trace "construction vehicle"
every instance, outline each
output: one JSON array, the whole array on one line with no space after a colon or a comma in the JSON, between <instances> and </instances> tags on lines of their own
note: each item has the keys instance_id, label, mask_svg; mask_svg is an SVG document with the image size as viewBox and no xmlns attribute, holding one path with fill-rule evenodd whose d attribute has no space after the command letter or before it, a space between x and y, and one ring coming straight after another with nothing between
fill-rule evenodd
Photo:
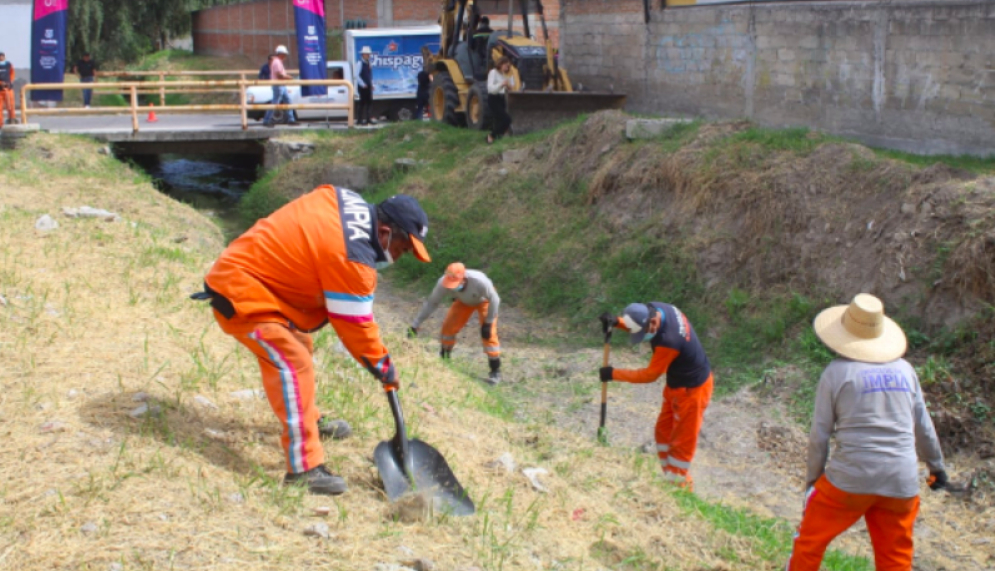
<instances>
[{"instance_id":1,"label":"construction vehicle","mask_svg":"<svg viewBox=\"0 0 995 571\"><path fill-rule=\"evenodd\" d=\"M606 109L622 109L626 95L575 90L565 69L558 65L558 59L550 41L541 0L519 0L523 34L513 30L515 0L508 0L508 28L487 34L477 34L481 16L476 0L442 0L440 24L442 28L440 50L429 59L433 77L430 94L430 105L433 120L480 130L489 127L486 82L488 73L503 55L511 60L516 90L507 94L508 108L514 119L514 132L519 133L547 127L580 114ZM534 3L542 28L545 42L541 43L531 37L529 22L530 1Z\"/></svg>"}]
</instances>

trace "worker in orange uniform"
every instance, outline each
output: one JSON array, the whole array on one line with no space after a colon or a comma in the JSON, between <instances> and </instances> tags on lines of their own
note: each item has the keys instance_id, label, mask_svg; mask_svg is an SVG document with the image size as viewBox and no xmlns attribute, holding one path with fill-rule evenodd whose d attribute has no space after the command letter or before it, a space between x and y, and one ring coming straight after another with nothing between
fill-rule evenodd
<instances>
[{"instance_id":1,"label":"worker in orange uniform","mask_svg":"<svg viewBox=\"0 0 995 571\"><path fill-rule=\"evenodd\" d=\"M714 383L709 361L687 317L673 305L658 302L629 304L620 318L606 312L599 317L604 328L615 327L629 331L631 343L649 342L653 352L648 368L636 370L621 370L606 366L600 369L601 382L620 381L634 383L651 383L666 373L662 407L654 430L658 456L665 479L689 490L693 490L693 480L689 472L694 455L705 411L710 401Z\"/></svg>"},{"instance_id":2,"label":"worker in orange uniform","mask_svg":"<svg viewBox=\"0 0 995 571\"><path fill-rule=\"evenodd\" d=\"M839 355L823 372L818 385L808 451L805 509L787 567L788 571L818 571L829 542L863 517L873 544L876 571L910 571L913 565L913 527L919 508L918 458L926 462L930 472L929 485L934 491L946 487L948 480L939 443L914 368L902 357L908 344L901 328L884 314L883 302L869 294L857 294L849 305L834 306L821 312L814 321L815 333L825 345ZM830 437L835 434L836 446L828 462Z\"/></svg>"},{"instance_id":3,"label":"worker in orange uniform","mask_svg":"<svg viewBox=\"0 0 995 571\"><path fill-rule=\"evenodd\" d=\"M409 336L416 336L421 323L431 315L447 295L454 299L442 323L440 356L445 359L450 358L458 334L466 324L475 311L478 315L481 327L480 331L483 348L489 359L490 373L487 379L489 384L500 384L501 351L497 331L497 323L500 299L492 282L483 272L476 270L468 270L460 261L449 265L445 273L440 279L409 328Z\"/></svg>"},{"instance_id":4,"label":"worker in orange uniform","mask_svg":"<svg viewBox=\"0 0 995 571\"><path fill-rule=\"evenodd\" d=\"M429 220L415 198L397 194L377 205L367 204L357 192L325 185L291 202L255 225L226 248L205 278L205 297L210 297L219 326L257 356L265 390L272 408L283 425L282 443L286 457L286 484L305 483L312 494L340 494L347 490L345 481L324 467L324 452L320 441L319 412L316 406L312 340L309 333L330 322L349 353L391 391L399 387L396 370L386 347L382 344L373 314L374 291L377 283L377 269L384 269L410 250L421 262L431 261L424 244Z\"/></svg>"},{"instance_id":5,"label":"worker in orange uniform","mask_svg":"<svg viewBox=\"0 0 995 571\"><path fill-rule=\"evenodd\" d=\"M5 108L7 115L7 120L12 124L16 122L15 113L15 97L13 84L15 80L15 69L11 62L7 61L4 53L0 51L0 127L4 126L3 112Z\"/></svg>"}]
</instances>

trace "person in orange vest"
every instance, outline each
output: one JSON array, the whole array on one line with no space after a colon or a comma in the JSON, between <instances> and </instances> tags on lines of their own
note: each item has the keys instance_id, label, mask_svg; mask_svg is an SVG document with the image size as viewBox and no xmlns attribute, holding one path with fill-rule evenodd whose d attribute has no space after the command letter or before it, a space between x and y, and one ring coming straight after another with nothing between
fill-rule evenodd
<instances>
[{"instance_id":1,"label":"person in orange vest","mask_svg":"<svg viewBox=\"0 0 995 571\"><path fill-rule=\"evenodd\" d=\"M254 225L225 249L205 278L205 292L196 296L210 299L216 319L223 331L237 339L257 357L270 406L283 425L282 444L286 458L285 484L305 484L314 494L341 494L347 490L346 481L325 468L319 423L321 416L316 405L312 333L329 322L349 353L390 391L399 388L398 375L372 314L378 269L384 269L409 251L423 263L431 260L424 244L429 220L416 199L399 194L372 206L351 190L324 185L296 199Z\"/></svg>"},{"instance_id":2,"label":"person in orange vest","mask_svg":"<svg viewBox=\"0 0 995 571\"><path fill-rule=\"evenodd\" d=\"M882 301L869 294L857 294L849 304L827 308L816 317L813 326L818 339L839 356L824 369L817 388L809 445L804 512L787 566L788 571L818 571L829 543L863 516L873 545L876 571L909 571L913 562L913 528L919 507L918 459L925 461L931 474L928 483L936 491L948 485L941 448L914 369L903 357L908 343L901 327L885 315ZM834 434L836 443L830 459L828 442Z\"/></svg>"},{"instance_id":3,"label":"person in orange vest","mask_svg":"<svg viewBox=\"0 0 995 571\"><path fill-rule=\"evenodd\" d=\"M675 306L659 302L633 303L626 307L621 318L606 312L599 317L604 329L615 327L629 331L631 343L649 342L654 354L647 368L636 370L624 370L605 367L600 369L601 382L619 381L640 384L653 382L666 373L662 407L654 430L658 456L664 479L686 489L693 490L693 479L689 473L705 411L711 399L714 383L709 361L688 318Z\"/></svg>"},{"instance_id":4,"label":"person in orange vest","mask_svg":"<svg viewBox=\"0 0 995 571\"><path fill-rule=\"evenodd\" d=\"M15 97L13 84L15 80L15 72L13 64L6 60L5 53L0 52L0 127L4 126L3 110L6 109L8 121L13 124L16 123L15 108Z\"/></svg>"}]
</instances>

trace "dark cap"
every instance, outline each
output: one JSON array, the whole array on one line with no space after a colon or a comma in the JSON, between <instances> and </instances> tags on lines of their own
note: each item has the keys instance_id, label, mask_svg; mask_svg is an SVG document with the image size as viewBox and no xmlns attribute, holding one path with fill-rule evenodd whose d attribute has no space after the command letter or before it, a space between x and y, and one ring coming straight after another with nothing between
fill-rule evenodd
<instances>
[{"instance_id":1,"label":"dark cap","mask_svg":"<svg viewBox=\"0 0 995 571\"><path fill-rule=\"evenodd\" d=\"M424 262L430 262L431 259L425 247L424 243L428 230L428 217L416 199L407 195L400 194L389 198L383 201L378 205L384 214L389 218L389 222L393 222L408 234L414 247L415 257Z\"/></svg>"},{"instance_id":2,"label":"dark cap","mask_svg":"<svg viewBox=\"0 0 995 571\"><path fill-rule=\"evenodd\" d=\"M634 344L640 343L643 339L650 319L652 315L651 311L658 312L657 308L641 303L633 303L626 307L623 313L621 320L623 325L630 334L630 342ZM666 316L661 313L661 319Z\"/></svg>"}]
</instances>

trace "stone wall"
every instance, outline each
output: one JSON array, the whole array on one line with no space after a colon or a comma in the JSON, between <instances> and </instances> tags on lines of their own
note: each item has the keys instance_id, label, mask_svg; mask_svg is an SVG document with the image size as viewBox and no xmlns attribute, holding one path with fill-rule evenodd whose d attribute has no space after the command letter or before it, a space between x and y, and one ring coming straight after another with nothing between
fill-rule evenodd
<instances>
[{"instance_id":1,"label":"stone wall","mask_svg":"<svg viewBox=\"0 0 995 571\"><path fill-rule=\"evenodd\" d=\"M803 125L854 138L870 144L922 153L995 154L995 1L975 0L892 3L866 2L784 3L661 9L656 1L649 25L644 23L641 0L563 0L561 19L562 62L575 84L627 93L631 111L724 118L746 117L768 126Z\"/></svg>"}]
</instances>

